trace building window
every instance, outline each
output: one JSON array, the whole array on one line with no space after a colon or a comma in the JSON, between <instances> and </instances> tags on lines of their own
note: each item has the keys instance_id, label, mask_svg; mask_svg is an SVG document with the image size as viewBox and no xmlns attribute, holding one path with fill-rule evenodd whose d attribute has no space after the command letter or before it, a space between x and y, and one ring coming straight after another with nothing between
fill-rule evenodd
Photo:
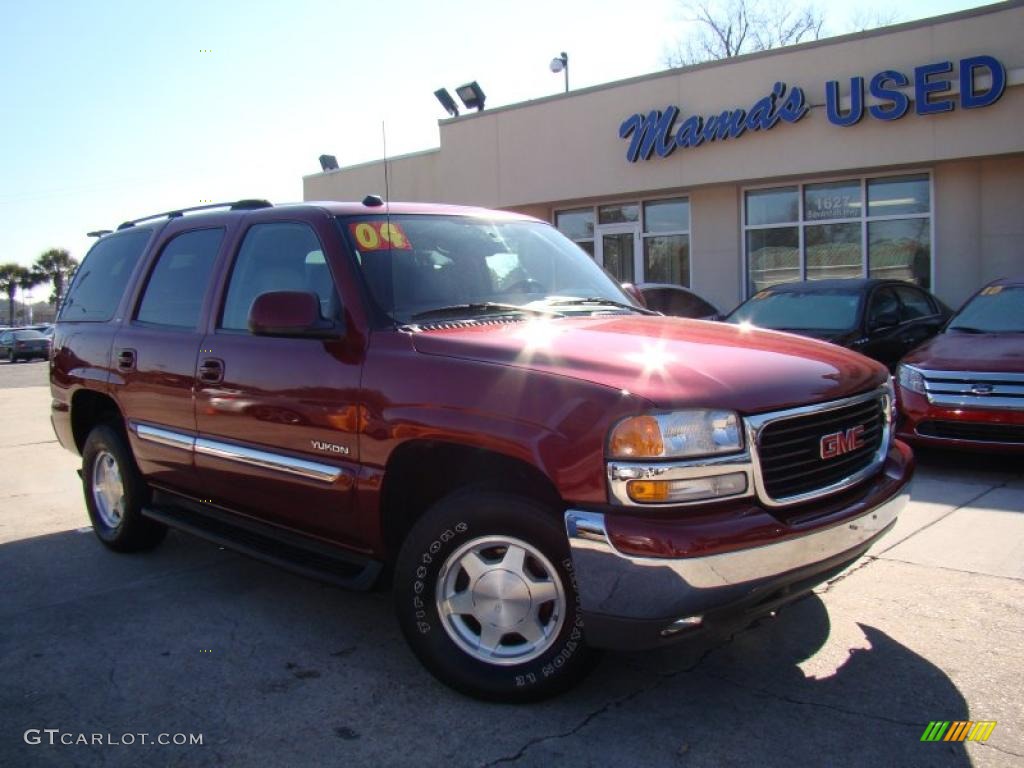
<instances>
[{"instance_id":1,"label":"building window","mask_svg":"<svg viewBox=\"0 0 1024 768\"><path fill-rule=\"evenodd\" d=\"M812 183L746 191L744 230L748 296L772 284L794 280L860 277L886 277L910 281L930 290L931 265L930 227L931 223L930 179L927 173Z\"/></svg>"},{"instance_id":2,"label":"building window","mask_svg":"<svg viewBox=\"0 0 1024 768\"><path fill-rule=\"evenodd\" d=\"M629 282L668 283L688 286L690 281L689 243L690 212L688 197L600 205L596 207L555 212L555 226L594 258L618 280Z\"/></svg>"},{"instance_id":3,"label":"building window","mask_svg":"<svg viewBox=\"0 0 1024 768\"><path fill-rule=\"evenodd\" d=\"M595 217L593 207L574 210L557 212L556 217L556 228L567 237L575 242L592 257L594 256L594 235Z\"/></svg>"},{"instance_id":4,"label":"building window","mask_svg":"<svg viewBox=\"0 0 1024 768\"><path fill-rule=\"evenodd\" d=\"M687 198L645 202L643 208L643 281L650 283L667 283L690 286L689 240L689 202Z\"/></svg>"}]
</instances>

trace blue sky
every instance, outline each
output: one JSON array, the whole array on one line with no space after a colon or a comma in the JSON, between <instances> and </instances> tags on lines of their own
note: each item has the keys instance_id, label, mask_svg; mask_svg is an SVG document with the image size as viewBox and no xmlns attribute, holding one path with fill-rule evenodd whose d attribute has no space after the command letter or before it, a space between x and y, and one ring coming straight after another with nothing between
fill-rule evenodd
<instances>
[{"instance_id":1,"label":"blue sky","mask_svg":"<svg viewBox=\"0 0 1024 768\"><path fill-rule=\"evenodd\" d=\"M564 80L547 69L552 56L569 52L571 87L582 87L661 70L666 49L687 26L677 0L580 0L495 2L453 0L377 3L310 0L237 2L224 0L46 2L6 3L0 13L0 72L5 107L0 131L0 260L29 264L48 247L66 247L79 259L90 245L86 230L115 226L120 220L201 202L261 196L279 202L302 199L301 176L318 170L320 153L335 154L343 166L381 157L381 121L387 126L388 154L395 155L438 145L437 119L445 116L432 91L478 79L491 107L560 93ZM845 32L856 9L894 8L901 22L979 5L955 0L911 0L897 4L855 0L822 5L830 32ZM33 296L43 298L49 291L38 287Z\"/></svg>"}]
</instances>

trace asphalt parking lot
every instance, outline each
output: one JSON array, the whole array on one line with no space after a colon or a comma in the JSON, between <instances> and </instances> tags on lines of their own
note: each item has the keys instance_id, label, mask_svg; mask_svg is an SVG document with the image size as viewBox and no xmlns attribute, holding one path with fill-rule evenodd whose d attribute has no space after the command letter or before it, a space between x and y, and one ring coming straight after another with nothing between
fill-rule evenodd
<instances>
[{"instance_id":1,"label":"asphalt parking lot","mask_svg":"<svg viewBox=\"0 0 1024 768\"><path fill-rule=\"evenodd\" d=\"M556 700L528 707L482 704L444 689L416 662L402 640L386 593L354 594L309 581L173 531L160 550L128 557L106 551L90 533L73 456L58 446L49 427L45 363L0 364L0 585L0 765L298 766L302 765L591 766L941 765L1018 766L1024 755L1024 461L928 453L921 456L912 502L894 531L857 566L757 627L704 646L630 655L609 654L582 687ZM932 720L987 720L999 723L986 743L921 743L922 732ZM141 735L202 735L202 744L141 744ZM105 744L60 744L61 735L102 735ZM52 746L45 728L59 731Z\"/></svg>"}]
</instances>

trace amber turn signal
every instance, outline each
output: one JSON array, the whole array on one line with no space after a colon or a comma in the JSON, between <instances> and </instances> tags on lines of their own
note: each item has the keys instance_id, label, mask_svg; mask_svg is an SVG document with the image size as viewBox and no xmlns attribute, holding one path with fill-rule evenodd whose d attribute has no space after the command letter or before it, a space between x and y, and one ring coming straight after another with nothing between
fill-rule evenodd
<instances>
[{"instance_id":1,"label":"amber turn signal","mask_svg":"<svg viewBox=\"0 0 1024 768\"><path fill-rule=\"evenodd\" d=\"M626 419L619 423L612 431L609 442L610 455L619 458L648 458L659 457L664 454L664 445L659 424L656 417L645 415Z\"/></svg>"}]
</instances>

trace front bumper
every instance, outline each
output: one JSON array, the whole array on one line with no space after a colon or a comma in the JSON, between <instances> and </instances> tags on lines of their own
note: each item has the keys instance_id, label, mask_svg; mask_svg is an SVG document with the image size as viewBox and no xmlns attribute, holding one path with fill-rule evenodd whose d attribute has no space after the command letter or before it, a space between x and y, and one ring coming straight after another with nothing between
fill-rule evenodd
<instances>
[{"instance_id":1,"label":"front bumper","mask_svg":"<svg viewBox=\"0 0 1024 768\"><path fill-rule=\"evenodd\" d=\"M773 534L710 554L681 557L644 557L625 554L612 543L614 535L604 513L579 510L566 510L565 521L588 643L597 647L632 650L658 646L718 626L746 622L806 592L851 564L892 527L909 498L909 483L913 461L908 449L897 442L880 474L868 483L862 494L830 509L817 523L790 526L781 520ZM666 531L686 529L686 517L654 528L662 536ZM735 514L727 524L736 527Z\"/></svg>"}]
</instances>

